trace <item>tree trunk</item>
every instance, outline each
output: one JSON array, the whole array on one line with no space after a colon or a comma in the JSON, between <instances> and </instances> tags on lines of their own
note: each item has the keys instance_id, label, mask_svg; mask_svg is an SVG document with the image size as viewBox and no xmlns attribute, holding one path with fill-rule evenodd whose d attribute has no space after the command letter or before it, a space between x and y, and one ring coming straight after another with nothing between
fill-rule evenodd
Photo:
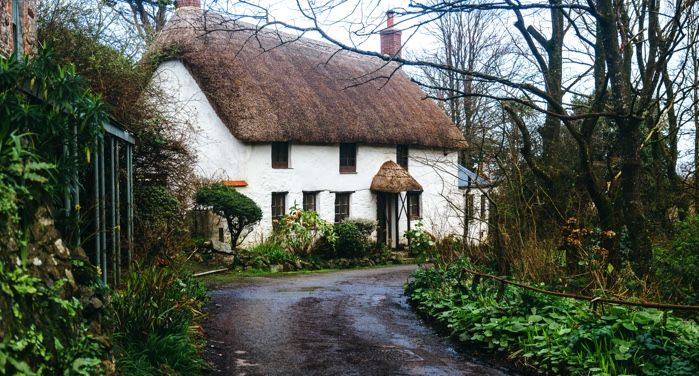
<instances>
[{"instance_id":1,"label":"tree trunk","mask_svg":"<svg viewBox=\"0 0 699 376\"><path fill-rule=\"evenodd\" d=\"M644 212L640 189L641 183L641 160L639 147L641 143L641 122L627 119L621 121L620 131L622 166L621 180L623 203L623 210L632 252L631 259L634 269L639 276L645 275L648 270L651 254L651 246L647 223Z\"/></svg>"},{"instance_id":2,"label":"tree trunk","mask_svg":"<svg viewBox=\"0 0 699 376\"><path fill-rule=\"evenodd\" d=\"M235 227L231 218L227 218L226 217L228 230L231 237L231 251L235 251L237 245L238 239L240 235L240 231L237 231Z\"/></svg>"}]
</instances>

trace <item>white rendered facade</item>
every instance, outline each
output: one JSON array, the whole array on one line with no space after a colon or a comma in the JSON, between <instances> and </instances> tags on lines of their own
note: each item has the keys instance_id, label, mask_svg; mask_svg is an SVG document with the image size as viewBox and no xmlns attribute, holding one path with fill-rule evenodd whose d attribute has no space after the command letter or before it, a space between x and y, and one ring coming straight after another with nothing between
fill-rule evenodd
<instances>
[{"instance_id":1,"label":"white rendered facade","mask_svg":"<svg viewBox=\"0 0 699 376\"><path fill-rule=\"evenodd\" d=\"M263 218L246 240L247 244L260 241L272 231L272 192L286 192L286 210L295 205L302 206L304 192L316 192L317 211L323 219L333 222L335 217L335 193L350 192L350 218L377 219L377 194L369 189L374 176L385 161L396 161L396 146L357 144L356 173L339 173L339 144L318 145L290 143L288 169L274 169L271 164L271 143L244 143L234 137L220 119L187 69L180 61L163 62L157 69L153 81L170 99L169 112L183 123L189 124L193 133L192 146L197 158L195 173L204 178L219 180L243 180L249 185L237 189L257 203L262 210ZM411 227L421 220L427 230L438 237L450 235L464 236L465 191L458 189L457 164L457 151L410 146L408 172L424 187L421 196L421 219L411 220ZM484 239L483 231L487 232L487 224L474 220L467 236L472 244ZM407 213L403 209L397 222L400 243L406 243L402 233L408 228ZM479 197L481 192L470 192ZM402 205L399 198L398 208Z\"/></svg>"}]
</instances>

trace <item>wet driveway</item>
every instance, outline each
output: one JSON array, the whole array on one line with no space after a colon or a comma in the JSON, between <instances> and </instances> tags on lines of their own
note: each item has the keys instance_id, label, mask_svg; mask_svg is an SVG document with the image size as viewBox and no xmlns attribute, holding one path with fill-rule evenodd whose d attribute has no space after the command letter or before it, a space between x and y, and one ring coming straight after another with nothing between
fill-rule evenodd
<instances>
[{"instance_id":1,"label":"wet driveway","mask_svg":"<svg viewBox=\"0 0 699 376\"><path fill-rule=\"evenodd\" d=\"M204 325L208 341L206 355L213 367L212 374L219 375L503 375L505 371L462 358L451 346L448 341L435 334L412 312L403 295L403 285L414 266L399 266L387 268L358 270L277 278L250 278L211 292L212 301L209 307L209 316Z\"/></svg>"}]
</instances>

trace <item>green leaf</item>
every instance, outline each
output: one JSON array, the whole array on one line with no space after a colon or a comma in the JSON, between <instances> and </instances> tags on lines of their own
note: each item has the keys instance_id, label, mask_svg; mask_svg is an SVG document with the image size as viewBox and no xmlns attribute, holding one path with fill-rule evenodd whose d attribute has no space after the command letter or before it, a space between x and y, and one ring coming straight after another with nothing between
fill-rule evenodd
<instances>
[{"instance_id":1,"label":"green leaf","mask_svg":"<svg viewBox=\"0 0 699 376\"><path fill-rule=\"evenodd\" d=\"M533 314L535 315L530 315L528 318L528 322L531 323L535 323L543 320L543 317L539 315Z\"/></svg>"}]
</instances>

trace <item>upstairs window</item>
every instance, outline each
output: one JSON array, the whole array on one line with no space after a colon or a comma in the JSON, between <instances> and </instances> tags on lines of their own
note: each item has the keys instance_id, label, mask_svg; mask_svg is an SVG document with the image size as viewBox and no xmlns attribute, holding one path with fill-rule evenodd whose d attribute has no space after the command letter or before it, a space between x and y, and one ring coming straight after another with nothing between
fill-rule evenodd
<instances>
[{"instance_id":1,"label":"upstairs window","mask_svg":"<svg viewBox=\"0 0 699 376\"><path fill-rule=\"evenodd\" d=\"M473 219L475 214L474 211L474 204L475 198L473 194L467 194L466 197L466 215L467 219Z\"/></svg>"},{"instance_id":2,"label":"upstairs window","mask_svg":"<svg viewBox=\"0 0 699 376\"><path fill-rule=\"evenodd\" d=\"M483 194L481 195L480 206L480 214L479 218L482 220L486 220L487 208L488 200L487 202L487 197Z\"/></svg>"},{"instance_id":3,"label":"upstairs window","mask_svg":"<svg viewBox=\"0 0 699 376\"><path fill-rule=\"evenodd\" d=\"M350 197L351 193L336 193L335 198L335 223L339 223L344 219L350 217Z\"/></svg>"},{"instance_id":4,"label":"upstairs window","mask_svg":"<svg viewBox=\"0 0 699 376\"><path fill-rule=\"evenodd\" d=\"M274 224L280 219L286 214L286 198L287 192L272 192L271 209L272 219Z\"/></svg>"},{"instance_id":5,"label":"upstairs window","mask_svg":"<svg viewBox=\"0 0 699 376\"><path fill-rule=\"evenodd\" d=\"M421 192L407 192L408 204L408 215L411 220L420 219L421 217Z\"/></svg>"},{"instance_id":6,"label":"upstairs window","mask_svg":"<svg viewBox=\"0 0 699 376\"><path fill-rule=\"evenodd\" d=\"M289 142L272 142L272 153L271 157L272 161L272 168L279 169L285 169L289 167Z\"/></svg>"},{"instance_id":7,"label":"upstairs window","mask_svg":"<svg viewBox=\"0 0 699 376\"><path fill-rule=\"evenodd\" d=\"M317 205L316 200L317 196L317 192L303 192L303 210L306 211L317 211Z\"/></svg>"},{"instance_id":8,"label":"upstairs window","mask_svg":"<svg viewBox=\"0 0 699 376\"><path fill-rule=\"evenodd\" d=\"M404 168L406 170L408 170L408 161L409 149L407 145L398 145L397 147L397 151L396 160L397 164Z\"/></svg>"},{"instance_id":9,"label":"upstairs window","mask_svg":"<svg viewBox=\"0 0 699 376\"><path fill-rule=\"evenodd\" d=\"M21 0L12 0L12 27L13 47L16 55L18 59L23 55L22 14L22 4Z\"/></svg>"},{"instance_id":10,"label":"upstairs window","mask_svg":"<svg viewBox=\"0 0 699 376\"><path fill-rule=\"evenodd\" d=\"M352 143L353 144L340 144L340 158L339 169L340 173L352 173L356 172L356 165L357 145Z\"/></svg>"}]
</instances>

